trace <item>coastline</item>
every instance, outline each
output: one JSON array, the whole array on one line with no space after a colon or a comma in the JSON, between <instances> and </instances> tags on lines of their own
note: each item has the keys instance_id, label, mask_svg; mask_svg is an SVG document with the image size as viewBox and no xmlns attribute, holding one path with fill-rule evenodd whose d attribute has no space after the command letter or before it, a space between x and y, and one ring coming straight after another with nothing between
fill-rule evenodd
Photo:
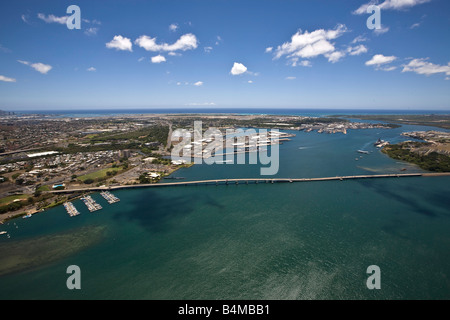
<instances>
[{"instance_id":1,"label":"coastline","mask_svg":"<svg viewBox=\"0 0 450 320\"><path fill-rule=\"evenodd\" d=\"M62 205L66 201L69 199L65 199L56 203L54 202L51 203L46 207L39 210L36 209L36 206L26 207L20 209L16 211L8 212L4 214L0 214L0 225L7 221L22 217L28 214L32 216L35 214L43 213L48 210L55 207ZM171 171L166 177L168 177L172 174L178 170L182 168L188 168L194 165L194 163L190 164L186 164L178 166ZM97 191L92 191L86 188L83 194L74 197L69 200L72 201L80 198L86 194L90 194ZM161 183L161 181L164 177L163 178L152 184ZM137 184L138 187L141 184ZM49 199L52 200L53 198Z\"/></svg>"}]
</instances>

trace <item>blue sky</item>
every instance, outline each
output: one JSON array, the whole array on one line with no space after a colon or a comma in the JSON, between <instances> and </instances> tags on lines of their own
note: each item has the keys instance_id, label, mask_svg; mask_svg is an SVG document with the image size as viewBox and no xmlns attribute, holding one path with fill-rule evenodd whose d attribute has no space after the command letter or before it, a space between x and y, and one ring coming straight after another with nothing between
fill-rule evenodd
<instances>
[{"instance_id":1,"label":"blue sky","mask_svg":"<svg viewBox=\"0 0 450 320\"><path fill-rule=\"evenodd\" d=\"M450 110L450 2L446 0L382 0L375 2L381 10L381 30L369 30L365 24L370 15L365 9L369 1L305 0L276 0L130 1L0 1L0 110L112 108L221 107L399 109ZM81 30L69 30L65 22L67 6L77 4L81 10Z\"/></svg>"}]
</instances>

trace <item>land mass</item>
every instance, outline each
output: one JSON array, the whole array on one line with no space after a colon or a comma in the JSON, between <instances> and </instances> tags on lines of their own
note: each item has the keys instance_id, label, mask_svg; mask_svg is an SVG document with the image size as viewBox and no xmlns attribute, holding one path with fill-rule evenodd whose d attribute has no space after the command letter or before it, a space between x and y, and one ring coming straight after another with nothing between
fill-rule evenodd
<instances>
[{"instance_id":1,"label":"land mass","mask_svg":"<svg viewBox=\"0 0 450 320\"><path fill-rule=\"evenodd\" d=\"M407 141L397 144L385 146L381 151L394 159L405 161L416 164L422 169L435 172L450 172L450 132L430 131L403 132L402 135L413 138L418 140L411 141Z\"/></svg>"},{"instance_id":2,"label":"land mass","mask_svg":"<svg viewBox=\"0 0 450 320\"><path fill-rule=\"evenodd\" d=\"M426 115L348 115L344 116L340 115L334 115L330 117L337 118L343 118L341 117L366 120L382 121L384 122L396 124L415 125L429 126L447 129L450 129L450 115L443 115L430 114Z\"/></svg>"},{"instance_id":3,"label":"land mass","mask_svg":"<svg viewBox=\"0 0 450 320\"><path fill-rule=\"evenodd\" d=\"M257 136L232 144L249 153L251 148L289 141L289 135L281 130L314 131L325 134L346 134L348 130L356 130L378 128L390 129L399 125L391 124L359 122L330 117L311 117L287 115L198 114L130 114L94 117L77 117L56 115L0 113L0 221L20 215L30 214L47 209L78 197L83 194L76 194L67 195L46 193L51 190L156 183L176 170L189 165L181 161L172 161L169 156L179 141L172 140L172 132L183 130L194 136L194 121L202 121L202 134L209 128L215 128L224 133L227 129L248 128L280 129L281 134L263 139ZM192 151L199 150L193 145L201 145L200 154L190 153L191 157L203 156L204 148L207 141L192 141ZM252 141L259 141L254 146Z\"/></svg>"}]
</instances>

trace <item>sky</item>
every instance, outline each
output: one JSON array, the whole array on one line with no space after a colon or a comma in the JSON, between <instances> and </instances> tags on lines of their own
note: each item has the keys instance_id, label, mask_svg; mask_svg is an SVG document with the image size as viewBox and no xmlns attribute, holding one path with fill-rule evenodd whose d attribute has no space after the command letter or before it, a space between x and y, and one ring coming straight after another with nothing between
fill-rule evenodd
<instances>
[{"instance_id":1,"label":"sky","mask_svg":"<svg viewBox=\"0 0 450 320\"><path fill-rule=\"evenodd\" d=\"M450 110L450 1L446 0L232 0L169 0L147 1L139 0L41 1L1 0L0 6L0 110L54 110L118 108L298 108ZM71 4L80 8L80 29L69 29L67 23L77 22L73 11L66 12ZM379 19L374 19L375 11L366 11L371 3L379 8ZM380 22L380 29L369 29L374 22Z\"/></svg>"}]
</instances>

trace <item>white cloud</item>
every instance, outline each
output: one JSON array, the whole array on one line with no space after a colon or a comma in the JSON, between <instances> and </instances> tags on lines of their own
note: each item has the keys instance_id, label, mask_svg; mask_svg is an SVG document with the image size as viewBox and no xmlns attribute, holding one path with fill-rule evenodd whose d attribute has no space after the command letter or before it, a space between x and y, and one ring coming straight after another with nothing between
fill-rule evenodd
<instances>
[{"instance_id":1,"label":"white cloud","mask_svg":"<svg viewBox=\"0 0 450 320\"><path fill-rule=\"evenodd\" d=\"M446 76L450 76L450 62L446 65L439 65L428 62L428 58L424 59L424 58L420 59L415 59L411 60L408 64L403 66L404 67L402 71L403 72L414 72L418 74L422 74L428 76L434 74L441 73L445 73Z\"/></svg>"},{"instance_id":2,"label":"white cloud","mask_svg":"<svg viewBox=\"0 0 450 320\"><path fill-rule=\"evenodd\" d=\"M94 24L101 25L101 22L97 20L95 20L95 19L91 21L91 20L86 19L82 19L83 22L90 23Z\"/></svg>"},{"instance_id":3,"label":"white cloud","mask_svg":"<svg viewBox=\"0 0 450 320\"><path fill-rule=\"evenodd\" d=\"M359 55L368 51L367 47L363 45L358 45L354 47L348 47L347 51L348 53L349 54L353 56L355 55Z\"/></svg>"},{"instance_id":4,"label":"white cloud","mask_svg":"<svg viewBox=\"0 0 450 320\"><path fill-rule=\"evenodd\" d=\"M113 40L109 41L111 42L106 43L106 47L111 49L112 48L116 49L117 50L130 51L131 53L132 49L132 44L129 38L123 37L120 35L116 36L114 36Z\"/></svg>"},{"instance_id":5,"label":"white cloud","mask_svg":"<svg viewBox=\"0 0 450 320\"><path fill-rule=\"evenodd\" d=\"M290 65L294 67L299 66L308 67L312 67L312 65L310 61L308 60L303 60L299 62L298 63L299 59L298 57L293 57L290 61Z\"/></svg>"},{"instance_id":6,"label":"white cloud","mask_svg":"<svg viewBox=\"0 0 450 320\"><path fill-rule=\"evenodd\" d=\"M356 43L368 41L368 38L364 36L360 35L361 36L358 36L350 43L354 44Z\"/></svg>"},{"instance_id":7,"label":"white cloud","mask_svg":"<svg viewBox=\"0 0 450 320\"><path fill-rule=\"evenodd\" d=\"M248 83L251 84L254 82L252 80L248 80Z\"/></svg>"},{"instance_id":8,"label":"white cloud","mask_svg":"<svg viewBox=\"0 0 450 320\"><path fill-rule=\"evenodd\" d=\"M409 29L414 29L420 26L422 24L420 23L415 23L409 27L411 28Z\"/></svg>"},{"instance_id":9,"label":"white cloud","mask_svg":"<svg viewBox=\"0 0 450 320\"><path fill-rule=\"evenodd\" d=\"M16 79L7 77L2 75L0 75L0 81L9 82L16 82Z\"/></svg>"},{"instance_id":10,"label":"white cloud","mask_svg":"<svg viewBox=\"0 0 450 320\"><path fill-rule=\"evenodd\" d=\"M24 14L23 15L22 13L21 18L25 23L29 24L28 19L29 16Z\"/></svg>"},{"instance_id":11,"label":"white cloud","mask_svg":"<svg viewBox=\"0 0 450 320\"><path fill-rule=\"evenodd\" d=\"M402 10L413 7L414 6L432 1L430 0L386 0L382 3L380 5L378 0L373 0L368 3L362 5L352 13L355 14L366 14L367 12L367 8L371 5L377 5L379 6L381 10Z\"/></svg>"},{"instance_id":12,"label":"white cloud","mask_svg":"<svg viewBox=\"0 0 450 320\"><path fill-rule=\"evenodd\" d=\"M326 54L325 56L327 57L329 62L335 63L339 61L341 59L346 56L345 52L341 51L335 51L330 54Z\"/></svg>"},{"instance_id":13,"label":"white cloud","mask_svg":"<svg viewBox=\"0 0 450 320\"><path fill-rule=\"evenodd\" d=\"M308 60L301 60L299 64L304 67L312 67L312 65L310 61Z\"/></svg>"},{"instance_id":14,"label":"white cloud","mask_svg":"<svg viewBox=\"0 0 450 320\"><path fill-rule=\"evenodd\" d=\"M390 63L397 59L396 58L395 56L385 56L381 54L376 54L378 55L374 55L370 60L365 63L365 65L369 66L372 65L381 66L379 65Z\"/></svg>"},{"instance_id":15,"label":"white cloud","mask_svg":"<svg viewBox=\"0 0 450 320\"><path fill-rule=\"evenodd\" d=\"M98 31L98 28L92 27L88 28L83 32L87 35L90 36L96 35Z\"/></svg>"},{"instance_id":16,"label":"white cloud","mask_svg":"<svg viewBox=\"0 0 450 320\"><path fill-rule=\"evenodd\" d=\"M183 82L180 81L176 82L177 87L178 86L182 85L189 86L195 86L199 87L203 85L205 83L202 81L198 81L194 83L187 82Z\"/></svg>"},{"instance_id":17,"label":"white cloud","mask_svg":"<svg viewBox=\"0 0 450 320\"><path fill-rule=\"evenodd\" d=\"M141 61L145 60L145 57L140 57L138 60L138 62L143 62Z\"/></svg>"},{"instance_id":18,"label":"white cloud","mask_svg":"<svg viewBox=\"0 0 450 320\"><path fill-rule=\"evenodd\" d=\"M195 102L193 103L189 103L185 105L190 106L216 106L216 103L212 102L208 102L200 103Z\"/></svg>"},{"instance_id":19,"label":"white cloud","mask_svg":"<svg viewBox=\"0 0 450 320\"><path fill-rule=\"evenodd\" d=\"M348 31L346 26L342 24L338 24L334 29L327 30L319 29L312 32L307 31L303 32L300 30L292 36L290 42L286 42L280 46L277 47L274 54L274 60L286 55L289 58L294 58L298 57L303 58L313 58L322 55L328 57L329 61L335 62L340 58L342 54L338 52L336 54L334 44L329 42L339 37ZM291 60L296 63L295 59Z\"/></svg>"},{"instance_id":20,"label":"white cloud","mask_svg":"<svg viewBox=\"0 0 450 320\"><path fill-rule=\"evenodd\" d=\"M294 76L289 76L284 79L288 80L294 80L297 78Z\"/></svg>"},{"instance_id":21,"label":"white cloud","mask_svg":"<svg viewBox=\"0 0 450 320\"><path fill-rule=\"evenodd\" d=\"M37 71L43 74L47 74L52 68L52 66L41 63L40 62L36 63L29 63L31 62L21 60L17 60L18 62L31 67Z\"/></svg>"},{"instance_id":22,"label":"white cloud","mask_svg":"<svg viewBox=\"0 0 450 320\"><path fill-rule=\"evenodd\" d=\"M96 71L96 68L94 67L89 67L87 70L87 71L92 72Z\"/></svg>"},{"instance_id":23,"label":"white cloud","mask_svg":"<svg viewBox=\"0 0 450 320\"><path fill-rule=\"evenodd\" d=\"M45 74L49 72L52 68L52 66L41 63L34 63L30 65L33 68L37 71L43 74Z\"/></svg>"},{"instance_id":24,"label":"white cloud","mask_svg":"<svg viewBox=\"0 0 450 320\"><path fill-rule=\"evenodd\" d=\"M247 71L247 67L240 63L234 62L233 66L230 72L231 72L232 75L239 75L245 73Z\"/></svg>"},{"instance_id":25,"label":"white cloud","mask_svg":"<svg viewBox=\"0 0 450 320\"><path fill-rule=\"evenodd\" d=\"M165 57L161 55L156 55L158 56L151 57L151 62L154 63L159 63L164 62L166 61Z\"/></svg>"},{"instance_id":26,"label":"white cloud","mask_svg":"<svg viewBox=\"0 0 450 320\"><path fill-rule=\"evenodd\" d=\"M172 24L169 26L169 30L173 32L174 32L178 29L178 25L176 24Z\"/></svg>"},{"instance_id":27,"label":"white cloud","mask_svg":"<svg viewBox=\"0 0 450 320\"><path fill-rule=\"evenodd\" d=\"M213 49L213 47L207 46L209 47L204 47L204 51L207 53L210 53Z\"/></svg>"},{"instance_id":28,"label":"white cloud","mask_svg":"<svg viewBox=\"0 0 450 320\"><path fill-rule=\"evenodd\" d=\"M46 22L47 23L53 23L66 24L68 17L68 16L57 17L52 14L51 14L47 16L41 13L38 13L38 18Z\"/></svg>"},{"instance_id":29,"label":"white cloud","mask_svg":"<svg viewBox=\"0 0 450 320\"><path fill-rule=\"evenodd\" d=\"M269 53L273 51L273 47L269 47L264 50L266 51L264 52Z\"/></svg>"},{"instance_id":30,"label":"white cloud","mask_svg":"<svg viewBox=\"0 0 450 320\"><path fill-rule=\"evenodd\" d=\"M159 51L167 51L171 52L180 50L183 51L196 49L198 45L197 37L193 34L189 33L181 36L175 43L171 44L164 43L160 44L156 44L156 37L154 38L144 35L135 40L135 44L143 48L148 51L158 52Z\"/></svg>"},{"instance_id":31,"label":"white cloud","mask_svg":"<svg viewBox=\"0 0 450 320\"><path fill-rule=\"evenodd\" d=\"M381 28L379 29L373 29L373 31L376 35L380 35L385 33L389 31L389 27L388 27L381 25Z\"/></svg>"},{"instance_id":32,"label":"white cloud","mask_svg":"<svg viewBox=\"0 0 450 320\"><path fill-rule=\"evenodd\" d=\"M390 66L388 67L383 67L379 68L379 70L386 71L392 71L398 68L395 66Z\"/></svg>"}]
</instances>

